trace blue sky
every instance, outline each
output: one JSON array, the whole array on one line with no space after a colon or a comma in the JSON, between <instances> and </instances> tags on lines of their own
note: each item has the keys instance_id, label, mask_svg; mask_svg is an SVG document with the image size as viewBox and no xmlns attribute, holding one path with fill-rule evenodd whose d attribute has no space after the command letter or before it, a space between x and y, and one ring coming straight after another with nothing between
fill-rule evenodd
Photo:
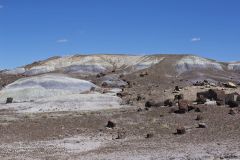
<instances>
[{"instance_id":1,"label":"blue sky","mask_svg":"<svg viewBox=\"0 0 240 160\"><path fill-rule=\"evenodd\" d=\"M229 61L240 60L240 0L0 0L0 68L11 68L42 59L57 55L66 55L78 53L115 53L138 54L174 53L178 54L185 53L196 54L205 57L216 59L220 61Z\"/></svg>"}]
</instances>

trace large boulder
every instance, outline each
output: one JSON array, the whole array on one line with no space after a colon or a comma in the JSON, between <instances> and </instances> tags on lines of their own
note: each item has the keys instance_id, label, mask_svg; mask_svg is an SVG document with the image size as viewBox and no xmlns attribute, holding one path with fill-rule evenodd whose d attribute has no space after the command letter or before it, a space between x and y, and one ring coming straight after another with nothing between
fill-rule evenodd
<instances>
[{"instance_id":1,"label":"large boulder","mask_svg":"<svg viewBox=\"0 0 240 160\"><path fill-rule=\"evenodd\" d=\"M222 90L215 89L211 89L205 92L201 92L197 93L197 102L204 104L207 100L207 99L216 101L218 105L224 105L225 103L225 98L226 96L224 91Z\"/></svg>"},{"instance_id":2,"label":"large boulder","mask_svg":"<svg viewBox=\"0 0 240 160\"><path fill-rule=\"evenodd\" d=\"M211 89L209 91L209 99L214 100L216 101L218 105L224 105L225 103L225 98L226 96L224 91L223 90Z\"/></svg>"},{"instance_id":3,"label":"large boulder","mask_svg":"<svg viewBox=\"0 0 240 160\"><path fill-rule=\"evenodd\" d=\"M237 85L231 82L227 82L229 83L224 83L224 86L228 88L237 88Z\"/></svg>"},{"instance_id":4,"label":"large boulder","mask_svg":"<svg viewBox=\"0 0 240 160\"><path fill-rule=\"evenodd\" d=\"M178 105L179 109L178 109L177 113L184 113L188 112L190 105L191 107L191 102L190 102L187 100L179 100Z\"/></svg>"},{"instance_id":5,"label":"large boulder","mask_svg":"<svg viewBox=\"0 0 240 160\"><path fill-rule=\"evenodd\" d=\"M238 107L239 105L239 103L235 101L229 101L228 103L229 107L234 108L234 107Z\"/></svg>"},{"instance_id":6,"label":"large boulder","mask_svg":"<svg viewBox=\"0 0 240 160\"><path fill-rule=\"evenodd\" d=\"M236 92L228 94L227 94L225 99L225 103L231 107L238 107L238 106L240 103L240 95Z\"/></svg>"}]
</instances>

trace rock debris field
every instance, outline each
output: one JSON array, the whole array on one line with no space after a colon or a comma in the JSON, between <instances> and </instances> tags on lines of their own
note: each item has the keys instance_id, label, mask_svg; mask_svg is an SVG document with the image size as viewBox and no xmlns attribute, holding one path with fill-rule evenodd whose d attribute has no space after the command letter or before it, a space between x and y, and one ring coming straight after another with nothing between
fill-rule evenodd
<instances>
[{"instance_id":1,"label":"rock debris field","mask_svg":"<svg viewBox=\"0 0 240 160\"><path fill-rule=\"evenodd\" d=\"M60 160L124 159L141 160L151 159L168 160L203 160L240 159L240 67L239 63L222 63L212 60L192 55L163 55L138 56L116 55L78 55L63 57L54 57L10 70L0 70L0 159L7 160L17 159L33 160L37 159Z\"/></svg>"}]
</instances>

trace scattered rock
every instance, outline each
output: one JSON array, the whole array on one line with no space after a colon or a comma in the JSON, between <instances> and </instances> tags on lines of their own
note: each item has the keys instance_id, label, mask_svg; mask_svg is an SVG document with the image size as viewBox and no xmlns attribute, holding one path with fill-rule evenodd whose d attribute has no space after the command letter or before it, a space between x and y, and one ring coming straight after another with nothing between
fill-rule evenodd
<instances>
[{"instance_id":1,"label":"scattered rock","mask_svg":"<svg viewBox=\"0 0 240 160\"><path fill-rule=\"evenodd\" d=\"M158 102L154 100L149 100L145 103L145 107L148 108L154 107L158 107L162 106L162 103L160 102Z\"/></svg>"},{"instance_id":2,"label":"scattered rock","mask_svg":"<svg viewBox=\"0 0 240 160\"><path fill-rule=\"evenodd\" d=\"M144 71L146 72L141 72L139 76L142 77L146 76L147 74L148 76L148 72Z\"/></svg>"},{"instance_id":3,"label":"scattered rock","mask_svg":"<svg viewBox=\"0 0 240 160\"><path fill-rule=\"evenodd\" d=\"M139 101L146 99L140 95L137 95L137 96L136 100Z\"/></svg>"},{"instance_id":4,"label":"scattered rock","mask_svg":"<svg viewBox=\"0 0 240 160\"><path fill-rule=\"evenodd\" d=\"M177 132L175 133L181 135L186 133L186 131L185 127L180 127L176 129Z\"/></svg>"},{"instance_id":5,"label":"scattered rock","mask_svg":"<svg viewBox=\"0 0 240 160\"><path fill-rule=\"evenodd\" d=\"M128 88L132 88L132 87L134 83L129 82L131 81L126 81L126 82L128 86Z\"/></svg>"},{"instance_id":6,"label":"scattered rock","mask_svg":"<svg viewBox=\"0 0 240 160\"><path fill-rule=\"evenodd\" d=\"M236 92L229 94L226 95L225 103L231 107L238 107L238 106L240 103L240 95Z\"/></svg>"},{"instance_id":7,"label":"scattered rock","mask_svg":"<svg viewBox=\"0 0 240 160\"><path fill-rule=\"evenodd\" d=\"M106 82L104 82L100 85L103 87L108 87L108 83Z\"/></svg>"},{"instance_id":8,"label":"scattered rock","mask_svg":"<svg viewBox=\"0 0 240 160\"><path fill-rule=\"evenodd\" d=\"M126 96L130 94L127 92L120 92L116 94L117 96L121 98Z\"/></svg>"},{"instance_id":9,"label":"scattered rock","mask_svg":"<svg viewBox=\"0 0 240 160\"><path fill-rule=\"evenodd\" d=\"M103 77L107 74L100 72L102 73L97 74L96 77L99 78Z\"/></svg>"},{"instance_id":10,"label":"scattered rock","mask_svg":"<svg viewBox=\"0 0 240 160\"><path fill-rule=\"evenodd\" d=\"M180 100L184 99L184 95L182 94L178 94L180 95L175 95L174 100Z\"/></svg>"},{"instance_id":11,"label":"scattered rock","mask_svg":"<svg viewBox=\"0 0 240 160\"><path fill-rule=\"evenodd\" d=\"M207 128L207 125L204 123L199 123L198 126L198 128Z\"/></svg>"},{"instance_id":12,"label":"scattered rock","mask_svg":"<svg viewBox=\"0 0 240 160\"><path fill-rule=\"evenodd\" d=\"M179 108L178 113L184 113L188 112L188 107L190 106L190 102L187 100L179 100L178 105Z\"/></svg>"},{"instance_id":13,"label":"scattered rock","mask_svg":"<svg viewBox=\"0 0 240 160\"><path fill-rule=\"evenodd\" d=\"M108 121L107 125L105 126L108 128L112 128L116 127L116 123L112 121Z\"/></svg>"},{"instance_id":14,"label":"scattered rock","mask_svg":"<svg viewBox=\"0 0 240 160\"><path fill-rule=\"evenodd\" d=\"M145 110L148 111L150 109L147 107L145 107Z\"/></svg>"},{"instance_id":15,"label":"scattered rock","mask_svg":"<svg viewBox=\"0 0 240 160\"><path fill-rule=\"evenodd\" d=\"M203 80L205 81L198 81L193 84L195 86L210 86L212 84L208 82L210 81L206 80Z\"/></svg>"},{"instance_id":16,"label":"scattered rock","mask_svg":"<svg viewBox=\"0 0 240 160\"><path fill-rule=\"evenodd\" d=\"M234 101L229 101L228 103L229 107L234 108L239 106L238 102Z\"/></svg>"},{"instance_id":17,"label":"scattered rock","mask_svg":"<svg viewBox=\"0 0 240 160\"><path fill-rule=\"evenodd\" d=\"M97 89L95 87L91 87L90 91L95 91Z\"/></svg>"},{"instance_id":18,"label":"scattered rock","mask_svg":"<svg viewBox=\"0 0 240 160\"><path fill-rule=\"evenodd\" d=\"M161 117L164 117L164 115L162 114L158 115Z\"/></svg>"},{"instance_id":19,"label":"scattered rock","mask_svg":"<svg viewBox=\"0 0 240 160\"><path fill-rule=\"evenodd\" d=\"M214 83L210 83L209 85L213 87L217 87L218 86Z\"/></svg>"},{"instance_id":20,"label":"scattered rock","mask_svg":"<svg viewBox=\"0 0 240 160\"><path fill-rule=\"evenodd\" d=\"M12 97L8 97L6 101L7 105L8 103L12 103L13 102L13 98Z\"/></svg>"},{"instance_id":21,"label":"scattered rock","mask_svg":"<svg viewBox=\"0 0 240 160\"><path fill-rule=\"evenodd\" d=\"M138 108L137 111L138 112L142 112L142 108Z\"/></svg>"},{"instance_id":22,"label":"scattered rock","mask_svg":"<svg viewBox=\"0 0 240 160\"><path fill-rule=\"evenodd\" d=\"M188 106L188 112L195 109L196 107L190 104Z\"/></svg>"},{"instance_id":23,"label":"scattered rock","mask_svg":"<svg viewBox=\"0 0 240 160\"><path fill-rule=\"evenodd\" d=\"M175 91L180 91L181 90L179 86L175 86L174 92Z\"/></svg>"},{"instance_id":24,"label":"scattered rock","mask_svg":"<svg viewBox=\"0 0 240 160\"><path fill-rule=\"evenodd\" d=\"M174 105L174 101L170 99L168 99L164 101L164 106L169 106L170 107Z\"/></svg>"},{"instance_id":25,"label":"scattered rock","mask_svg":"<svg viewBox=\"0 0 240 160\"><path fill-rule=\"evenodd\" d=\"M230 115L236 115L237 113L238 112L234 109L230 109L229 112Z\"/></svg>"},{"instance_id":26,"label":"scattered rock","mask_svg":"<svg viewBox=\"0 0 240 160\"><path fill-rule=\"evenodd\" d=\"M171 108L169 112L170 113L177 113L178 111L178 109L174 107L175 108Z\"/></svg>"},{"instance_id":27,"label":"scattered rock","mask_svg":"<svg viewBox=\"0 0 240 160\"><path fill-rule=\"evenodd\" d=\"M133 101L131 99L127 99L123 101L122 104L125 105L133 105Z\"/></svg>"},{"instance_id":28,"label":"scattered rock","mask_svg":"<svg viewBox=\"0 0 240 160\"><path fill-rule=\"evenodd\" d=\"M126 133L123 129L122 131L118 131L117 136L116 140L117 139L122 139L126 138Z\"/></svg>"},{"instance_id":29,"label":"scattered rock","mask_svg":"<svg viewBox=\"0 0 240 160\"><path fill-rule=\"evenodd\" d=\"M203 120L203 116L199 115L197 115L196 120L198 121Z\"/></svg>"},{"instance_id":30,"label":"scattered rock","mask_svg":"<svg viewBox=\"0 0 240 160\"><path fill-rule=\"evenodd\" d=\"M198 107L196 107L195 110L195 112L201 112L201 109Z\"/></svg>"},{"instance_id":31,"label":"scattered rock","mask_svg":"<svg viewBox=\"0 0 240 160\"><path fill-rule=\"evenodd\" d=\"M197 103L198 104L202 104L206 103L207 99L205 96L198 93L197 94L197 101L196 99Z\"/></svg>"},{"instance_id":32,"label":"scattered rock","mask_svg":"<svg viewBox=\"0 0 240 160\"><path fill-rule=\"evenodd\" d=\"M148 133L146 136L146 138L152 138L154 136L153 133Z\"/></svg>"},{"instance_id":33,"label":"scattered rock","mask_svg":"<svg viewBox=\"0 0 240 160\"><path fill-rule=\"evenodd\" d=\"M204 83L200 81L198 81L192 84L195 86L204 86Z\"/></svg>"},{"instance_id":34,"label":"scattered rock","mask_svg":"<svg viewBox=\"0 0 240 160\"><path fill-rule=\"evenodd\" d=\"M121 78L124 78L125 75L124 74L120 74L119 77L119 78L123 79Z\"/></svg>"}]
</instances>

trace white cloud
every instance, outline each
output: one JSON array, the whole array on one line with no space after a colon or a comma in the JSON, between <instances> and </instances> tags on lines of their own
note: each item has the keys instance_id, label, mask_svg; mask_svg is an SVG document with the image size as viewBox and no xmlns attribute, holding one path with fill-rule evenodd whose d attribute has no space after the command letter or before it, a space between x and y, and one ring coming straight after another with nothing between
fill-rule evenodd
<instances>
[{"instance_id":1,"label":"white cloud","mask_svg":"<svg viewBox=\"0 0 240 160\"><path fill-rule=\"evenodd\" d=\"M62 39L60 39L55 42L59 43L66 43L70 40L64 38Z\"/></svg>"},{"instance_id":2,"label":"white cloud","mask_svg":"<svg viewBox=\"0 0 240 160\"><path fill-rule=\"evenodd\" d=\"M199 37L195 37L191 39L191 42L196 42L201 40L201 38Z\"/></svg>"},{"instance_id":3,"label":"white cloud","mask_svg":"<svg viewBox=\"0 0 240 160\"><path fill-rule=\"evenodd\" d=\"M0 9L1 9L5 6L2 5L0 5Z\"/></svg>"}]
</instances>

